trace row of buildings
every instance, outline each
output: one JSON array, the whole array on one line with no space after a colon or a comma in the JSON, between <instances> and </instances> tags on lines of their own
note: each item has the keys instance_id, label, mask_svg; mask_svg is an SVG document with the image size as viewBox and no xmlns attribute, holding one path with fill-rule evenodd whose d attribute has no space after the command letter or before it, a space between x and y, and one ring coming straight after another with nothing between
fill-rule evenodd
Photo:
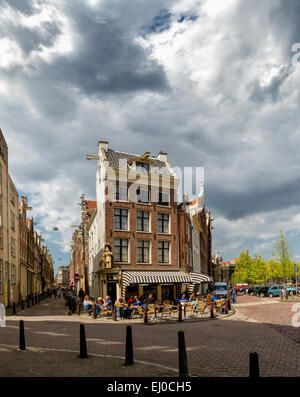
<instances>
[{"instance_id":1,"label":"row of buildings","mask_svg":"<svg viewBox=\"0 0 300 397\"><path fill-rule=\"evenodd\" d=\"M151 292L156 299L173 300L184 291L198 291L205 293L213 281L212 240L213 219L204 204L204 188L202 184L199 196L191 202L186 194L182 203L177 204L177 190L179 181L167 158L167 153L161 152L155 157L150 156L149 152L139 155L113 150L106 141L99 141L97 155L88 155L86 159L97 160L96 183L96 201L86 200L83 194L81 198L81 223L73 234L70 267L70 283L78 280L77 285L93 297L110 295L112 299L134 295L146 295Z\"/></svg>"},{"instance_id":2,"label":"row of buildings","mask_svg":"<svg viewBox=\"0 0 300 397\"><path fill-rule=\"evenodd\" d=\"M0 128L0 303L8 307L14 303L18 304L21 300L25 300L28 296L52 289L54 278L53 260L47 246L43 242L42 236L34 230L34 223L32 217L27 218L27 212L33 208L28 206L26 195L19 198L17 190L8 171L8 149L6 141Z\"/></svg>"}]
</instances>

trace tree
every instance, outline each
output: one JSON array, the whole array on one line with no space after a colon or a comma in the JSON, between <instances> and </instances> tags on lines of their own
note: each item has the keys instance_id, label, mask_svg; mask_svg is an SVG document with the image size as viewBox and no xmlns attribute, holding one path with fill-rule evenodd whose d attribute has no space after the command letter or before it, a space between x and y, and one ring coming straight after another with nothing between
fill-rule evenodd
<instances>
[{"instance_id":1,"label":"tree","mask_svg":"<svg viewBox=\"0 0 300 397\"><path fill-rule=\"evenodd\" d=\"M280 270L279 265L275 260L274 258L270 258L267 262L266 264L268 273L268 279L272 279L272 284L276 280L280 278Z\"/></svg>"},{"instance_id":2,"label":"tree","mask_svg":"<svg viewBox=\"0 0 300 397\"><path fill-rule=\"evenodd\" d=\"M246 282L249 283L253 282L252 273L252 269L253 261L250 256L248 250L241 252L235 266L235 271L232 277L232 282L233 284Z\"/></svg>"},{"instance_id":3,"label":"tree","mask_svg":"<svg viewBox=\"0 0 300 397\"><path fill-rule=\"evenodd\" d=\"M268 268L264 259L261 255L255 255L255 257L252 264L251 271L251 279L256 283L260 283L258 284L264 283L266 286L267 279L268 281L269 275Z\"/></svg>"},{"instance_id":4,"label":"tree","mask_svg":"<svg viewBox=\"0 0 300 397\"><path fill-rule=\"evenodd\" d=\"M275 244L274 245L275 251L273 255L276 259L276 260L280 267L281 272L281 276L284 280L284 283L286 283L286 279L288 276L292 253L289 246L287 239L282 230L280 230L279 236Z\"/></svg>"}]
</instances>

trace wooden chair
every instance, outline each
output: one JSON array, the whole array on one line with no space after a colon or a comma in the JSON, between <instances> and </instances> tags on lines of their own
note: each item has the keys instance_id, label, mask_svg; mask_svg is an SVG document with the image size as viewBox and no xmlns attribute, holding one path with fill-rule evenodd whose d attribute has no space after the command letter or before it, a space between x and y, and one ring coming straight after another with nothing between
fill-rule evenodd
<instances>
[{"instance_id":1,"label":"wooden chair","mask_svg":"<svg viewBox=\"0 0 300 397\"><path fill-rule=\"evenodd\" d=\"M198 301L198 305L194 308L194 314L195 312L198 318L199 316L199 315L203 317L205 317L205 312L207 308L207 303L204 301Z\"/></svg>"},{"instance_id":2,"label":"wooden chair","mask_svg":"<svg viewBox=\"0 0 300 397\"><path fill-rule=\"evenodd\" d=\"M187 317L193 317L194 313L194 304L191 302L184 304L183 307L183 312L185 315L184 314L185 319Z\"/></svg>"}]
</instances>

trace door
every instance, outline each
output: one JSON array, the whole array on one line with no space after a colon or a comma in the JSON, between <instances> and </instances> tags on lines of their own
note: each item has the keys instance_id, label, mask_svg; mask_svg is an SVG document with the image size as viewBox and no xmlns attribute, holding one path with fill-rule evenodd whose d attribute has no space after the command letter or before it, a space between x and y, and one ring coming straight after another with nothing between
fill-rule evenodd
<instances>
[{"instance_id":1,"label":"door","mask_svg":"<svg viewBox=\"0 0 300 397\"><path fill-rule=\"evenodd\" d=\"M116 299L116 283L115 281L113 282L108 282L107 285L107 295L109 295L113 304L115 303Z\"/></svg>"}]
</instances>

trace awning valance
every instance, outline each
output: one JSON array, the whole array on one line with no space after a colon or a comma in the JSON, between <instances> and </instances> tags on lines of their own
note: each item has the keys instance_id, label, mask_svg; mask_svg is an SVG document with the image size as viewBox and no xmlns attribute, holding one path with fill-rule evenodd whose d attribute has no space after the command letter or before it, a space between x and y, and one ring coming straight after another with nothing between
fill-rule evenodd
<instances>
[{"instance_id":1,"label":"awning valance","mask_svg":"<svg viewBox=\"0 0 300 397\"><path fill-rule=\"evenodd\" d=\"M213 282L213 280L211 276L201 273L189 273L190 278L191 276L191 281L193 284L197 284L209 282Z\"/></svg>"}]
</instances>

